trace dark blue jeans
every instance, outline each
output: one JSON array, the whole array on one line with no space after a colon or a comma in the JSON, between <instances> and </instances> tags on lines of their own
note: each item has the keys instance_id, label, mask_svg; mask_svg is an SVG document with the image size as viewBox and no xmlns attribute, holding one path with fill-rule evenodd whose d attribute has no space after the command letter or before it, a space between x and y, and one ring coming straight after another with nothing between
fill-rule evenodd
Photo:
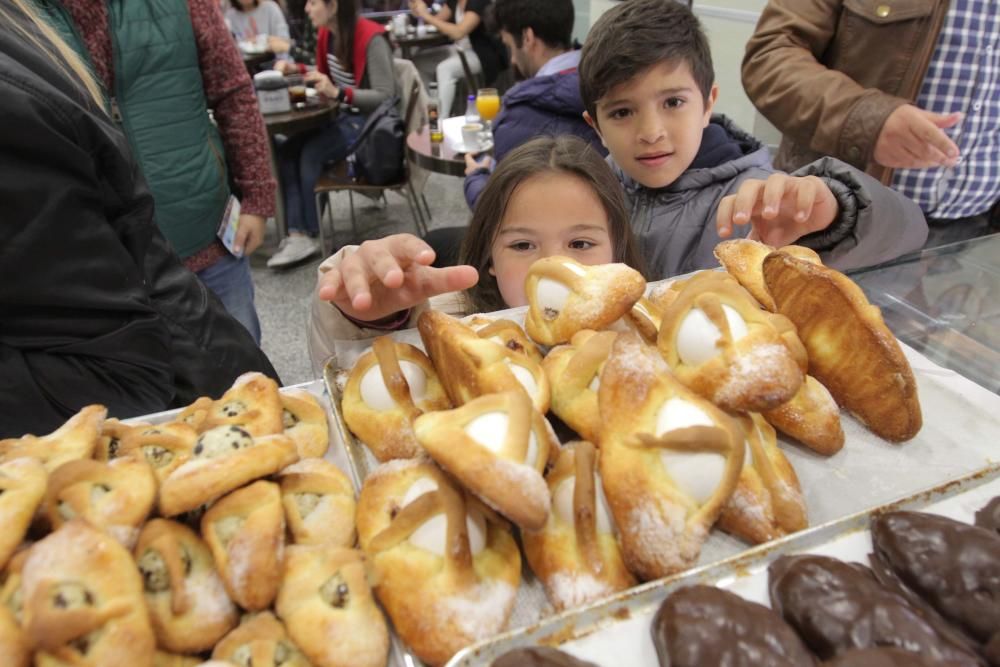
<instances>
[{"instance_id":1,"label":"dark blue jeans","mask_svg":"<svg viewBox=\"0 0 1000 667\"><path fill-rule=\"evenodd\" d=\"M278 147L278 165L288 230L315 236L319 233L319 225L313 190L327 163L343 160L347 157L347 150L356 139L366 119L365 115L342 112L330 124L319 130L292 136Z\"/></svg>"}]
</instances>

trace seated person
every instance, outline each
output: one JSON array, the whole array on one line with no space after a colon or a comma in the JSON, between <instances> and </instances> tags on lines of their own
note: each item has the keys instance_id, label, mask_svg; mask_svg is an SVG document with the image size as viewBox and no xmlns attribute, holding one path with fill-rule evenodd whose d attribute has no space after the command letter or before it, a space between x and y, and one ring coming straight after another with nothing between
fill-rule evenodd
<instances>
[{"instance_id":1,"label":"seated person","mask_svg":"<svg viewBox=\"0 0 1000 667\"><path fill-rule=\"evenodd\" d=\"M281 8L274 0L230 0L230 6L226 9L225 16L231 31L240 42L254 43L259 48L264 45L280 60L286 59L292 45L288 24Z\"/></svg>"},{"instance_id":2,"label":"seated person","mask_svg":"<svg viewBox=\"0 0 1000 667\"><path fill-rule=\"evenodd\" d=\"M753 223L740 231L775 247L796 242L818 251L826 264L841 271L878 263L921 248L928 230L918 206L858 169L826 156L788 175L774 170L765 146L724 117L711 115L718 94L708 42L692 10L673 0L631 0L606 11L593 26L584 45L579 70L586 116L610 152L609 159L625 189L632 224L654 280L718 265L712 251L719 240L734 234L734 227Z\"/></svg>"}]
</instances>

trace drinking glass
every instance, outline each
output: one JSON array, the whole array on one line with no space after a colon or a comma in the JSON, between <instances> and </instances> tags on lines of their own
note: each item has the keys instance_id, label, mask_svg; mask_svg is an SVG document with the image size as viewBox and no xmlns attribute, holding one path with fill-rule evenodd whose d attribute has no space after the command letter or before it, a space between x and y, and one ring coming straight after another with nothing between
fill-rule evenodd
<instances>
[{"instance_id":1,"label":"drinking glass","mask_svg":"<svg viewBox=\"0 0 1000 667\"><path fill-rule=\"evenodd\" d=\"M489 131L492 131L492 121L500 111L500 98L496 88L482 88L478 90L476 100L476 108Z\"/></svg>"}]
</instances>

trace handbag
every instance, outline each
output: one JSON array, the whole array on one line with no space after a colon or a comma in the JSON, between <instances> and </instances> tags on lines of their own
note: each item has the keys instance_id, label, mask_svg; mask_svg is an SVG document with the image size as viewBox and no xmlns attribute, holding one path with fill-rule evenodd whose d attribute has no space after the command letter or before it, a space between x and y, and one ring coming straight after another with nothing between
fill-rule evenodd
<instances>
[{"instance_id":1,"label":"handbag","mask_svg":"<svg viewBox=\"0 0 1000 667\"><path fill-rule=\"evenodd\" d=\"M384 185L402 182L405 174L405 130L403 120L398 110L399 96L394 96L383 101L368 117L358 136L348 150L349 158L353 157L355 181L371 185Z\"/></svg>"}]
</instances>

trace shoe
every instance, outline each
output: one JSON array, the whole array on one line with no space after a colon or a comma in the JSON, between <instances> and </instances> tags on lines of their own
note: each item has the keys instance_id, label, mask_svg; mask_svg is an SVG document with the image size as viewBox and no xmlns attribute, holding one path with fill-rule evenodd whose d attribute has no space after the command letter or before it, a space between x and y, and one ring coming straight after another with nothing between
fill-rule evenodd
<instances>
[{"instance_id":1,"label":"shoe","mask_svg":"<svg viewBox=\"0 0 1000 667\"><path fill-rule=\"evenodd\" d=\"M280 242L279 250L267 261L268 268L280 268L299 263L315 255L319 254L320 248L318 241L310 237L302 235L289 235Z\"/></svg>"}]
</instances>

